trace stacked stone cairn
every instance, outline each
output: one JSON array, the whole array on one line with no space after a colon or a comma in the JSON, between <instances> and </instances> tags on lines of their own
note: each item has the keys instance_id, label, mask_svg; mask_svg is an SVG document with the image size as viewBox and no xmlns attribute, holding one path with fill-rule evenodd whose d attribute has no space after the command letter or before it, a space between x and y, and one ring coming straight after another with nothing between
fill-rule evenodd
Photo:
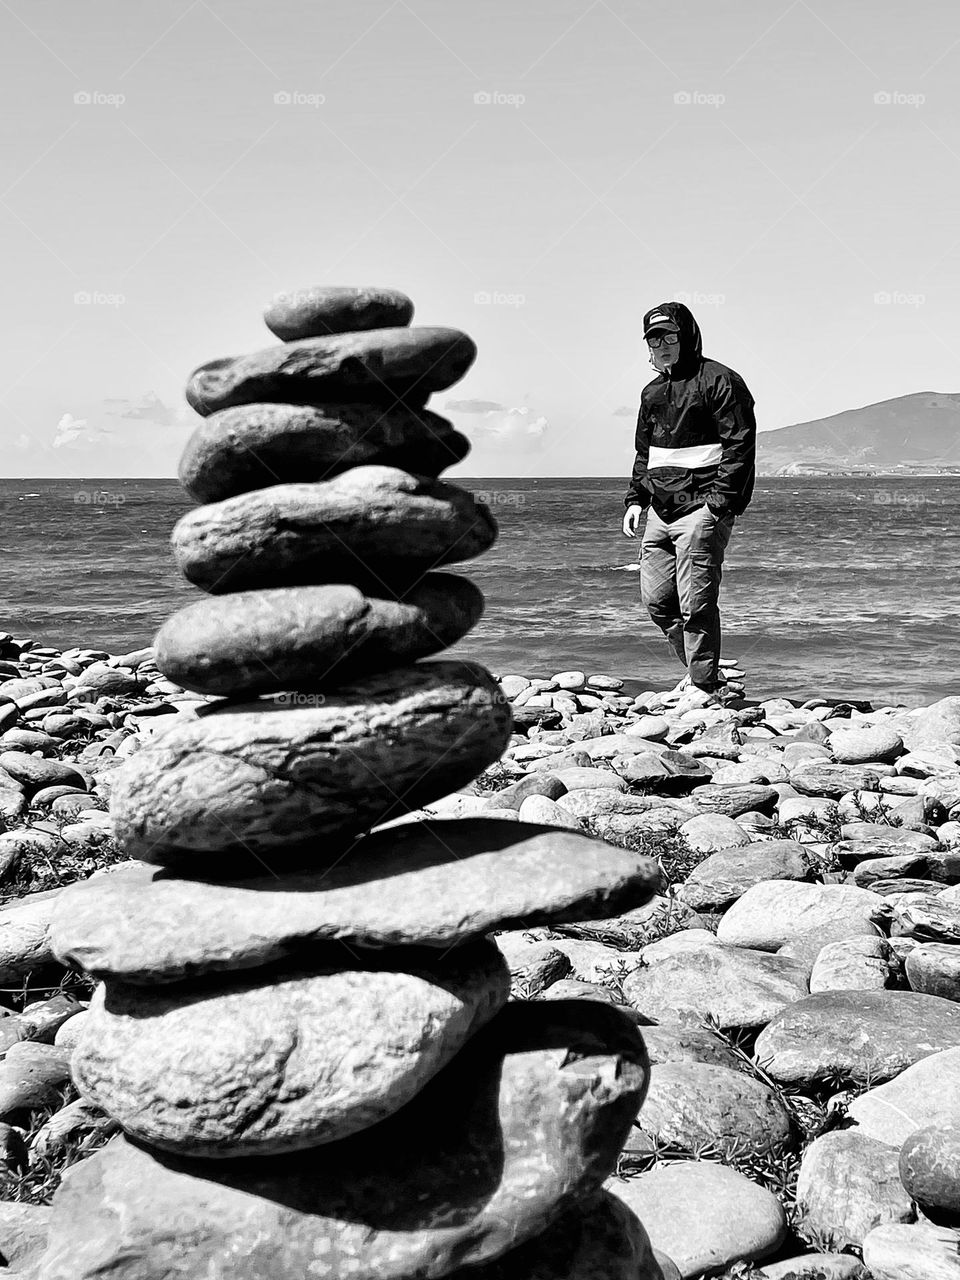
<instances>
[{"instance_id":1,"label":"stacked stone cairn","mask_svg":"<svg viewBox=\"0 0 960 1280\"><path fill-rule=\"evenodd\" d=\"M158 664L172 681L216 698L174 721L115 773L110 807L117 839L133 860L64 892L52 928L57 955L101 980L72 1062L78 1090L120 1124L122 1134L68 1171L56 1196L39 1280L201 1278L213 1280L392 1280L466 1274L473 1280L656 1280L661 1274L642 1224L603 1189L647 1089L648 1059L634 1018L601 1002L509 1000L509 974L495 932L613 915L647 902L659 884L656 863L580 833L494 818L387 823L463 786L500 757L512 734L511 709L494 677L471 661L420 661L461 639L479 619L483 596L467 578L434 570L484 552L497 536L491 514L467 492L435 478L467 452L467 441L424 404L467 372L476 354L470 338L452 329L411 327L412 302L394 290L319 288L279 297L265 315L281 346L204 365L190 378L188 400L204 417L181 460L182 485L201 504L177 523L172 542L181 571L208 594L170 618L157 636Z\"/></svg>"}]
</instances>

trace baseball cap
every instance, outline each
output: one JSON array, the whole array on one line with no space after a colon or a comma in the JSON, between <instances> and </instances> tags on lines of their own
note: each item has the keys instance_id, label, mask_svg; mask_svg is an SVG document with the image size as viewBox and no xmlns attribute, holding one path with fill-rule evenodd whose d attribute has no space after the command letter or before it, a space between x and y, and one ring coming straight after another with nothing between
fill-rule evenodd
<instances>
[{"instance_id":1,"label":"baseball cap","mask_svg":"<svg viewBox=\"0 0 960 1280\"><path fill-rule=\"evenodd\" d=\"M649 317L643 333L644 338L654 331L661 329L668 329L674 331L679 332L679 327L674 319L666 313L661 311L654 311Z\"/></svg>"}]
</instances>

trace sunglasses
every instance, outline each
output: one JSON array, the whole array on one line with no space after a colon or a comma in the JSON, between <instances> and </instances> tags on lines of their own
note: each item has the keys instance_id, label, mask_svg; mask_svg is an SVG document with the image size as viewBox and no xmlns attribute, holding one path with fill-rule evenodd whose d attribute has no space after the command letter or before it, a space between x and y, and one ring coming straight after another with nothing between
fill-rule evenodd
<instances>
[{"instance_id":1,"label":"sunglasses","mask_svg":"<svg viewBox=\"0 0 960 1280\"><path fill-rule=\"evenodd\" d=\"M679 344L679 335L675 333L667 333L661 336L652 336L647 339L648 346L652 349L658 349L663 345L674 346Z\"/></svg>"}]
</instances>

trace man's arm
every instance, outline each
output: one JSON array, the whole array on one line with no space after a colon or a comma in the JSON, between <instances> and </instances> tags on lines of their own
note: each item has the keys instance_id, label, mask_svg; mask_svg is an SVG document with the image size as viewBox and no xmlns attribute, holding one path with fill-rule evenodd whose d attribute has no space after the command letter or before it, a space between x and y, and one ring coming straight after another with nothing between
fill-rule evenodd
<instances>
[{"instance_id":1,"label":"man's arm","mask_svg":"<svg viewBox=\"0 0 960 1280\"><path fill-rule=\"evenodd\" d=\"M644 419L642 400L638 414L635 438L636 455L629 486L624 501L625 508L636 504L646 509L650 501L650 495L642 482L647 473L647 466L649 454L649 429Z\"/></svg>"},{"instance_id":2,"label":"man's arm","mask_svg":"<svg viewBox=\"0 0 960 1280\"><path fill-rule=\"evenodd\" d=\"M722 515L732 508L742 508L752 489L755 465L756 439L756 425L753 399L745 384L740 380L721 375L714 386L713 411L722 447L722 457L714 483L706 497L708 508Z\"/></svg>"}]
</instances>

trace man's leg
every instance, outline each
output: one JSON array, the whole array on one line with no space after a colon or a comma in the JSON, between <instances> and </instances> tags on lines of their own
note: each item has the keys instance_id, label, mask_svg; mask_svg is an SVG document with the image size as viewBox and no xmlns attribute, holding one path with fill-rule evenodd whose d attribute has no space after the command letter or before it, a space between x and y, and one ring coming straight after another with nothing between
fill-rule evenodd
<instances>
[{"instance_id":1,"label":"man's leg","mask_svg":"<svg viewBox=\"0 0 960 1280\"><path fill-rule=\"evenodd\" d=\"M671 525L676 541L677 586L682 617L685 655L692 684L711 691L717 684L721 642L719 599L724 554L733 529L734 517L715 515L706 508L701 508Z\"/></svg>"},{"instance_id":2,"label":"man's leg","mask_svg":"<svg viewBox=\"0 0 960 1280\"><path fill-rule=\"evenodd\" d=\"M650 508L647 515L646 524L641 544L639 577L642 602L646 607L653 622L661 629L682 665L688 666L684 647L683 622L677 585L677 562L671 528Z\"/></svg>"}]
</instances>

